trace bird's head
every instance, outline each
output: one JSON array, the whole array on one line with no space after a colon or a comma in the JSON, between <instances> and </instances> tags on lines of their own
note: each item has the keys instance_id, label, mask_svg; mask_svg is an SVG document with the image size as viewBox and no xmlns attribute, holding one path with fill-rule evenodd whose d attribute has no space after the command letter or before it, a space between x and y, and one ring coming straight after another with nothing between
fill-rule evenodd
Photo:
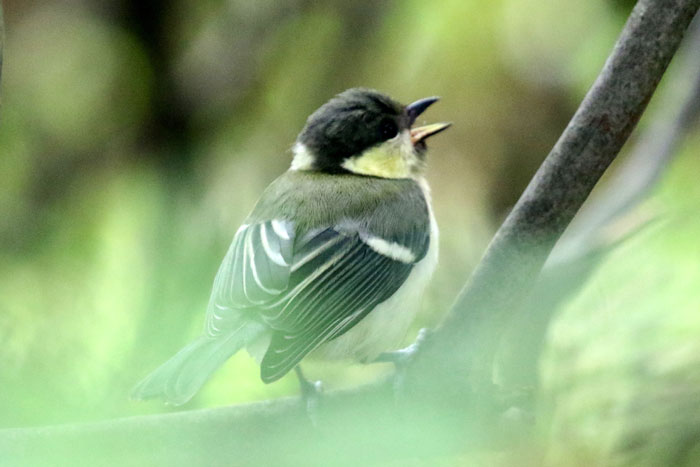
<instances>
[{"instance_id":1,"label":"bird's head","mask_svg":"<svg viewBox=\"0 0 700 467\"><path fill-rule=\"evenodd\" d=\"M440 123L411 128L417 117L439 98L433 97L419 100L407 106L400 104L378 91L360 88L353 88L335 96L312 114L296 140L292 170L307 170L331 173L349 173L386 178L413 178L419 176L425 169L426 139L448 127L450 123Z\"/></svg>"}]
</instances>

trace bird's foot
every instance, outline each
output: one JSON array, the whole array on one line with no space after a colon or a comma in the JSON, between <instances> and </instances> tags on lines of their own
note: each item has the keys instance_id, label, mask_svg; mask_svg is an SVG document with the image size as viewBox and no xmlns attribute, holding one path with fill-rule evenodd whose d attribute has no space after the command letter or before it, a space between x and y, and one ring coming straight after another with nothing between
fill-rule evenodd
<instances>
[{"instance_id":1,"label":"bird's foot","mask_svg":"<svg viewBox=\"0 0 700 467\"><path fill-rule=\"evenodd\" d=\"M428 334L428 328L421 328L414 342L405 348L394 351L386 352L381 353L373 362L389 362L393 363L398 371L405 369L406 365L412 360L420 346Z\"/></svg>"},{"instance_id":2,"label":"bird's foot","mask_svg":"<svg viewBox=\"0 0 700 467\"><path fill-rule=\"evenodd\" d=\"M299 381L302 401L304 402L307 414L313 426L318 426L318 411L322 397L323 387L321 380L313 381L308 380L304 375L299 365L295 366L295 372Z\"/></svg>"},{"instance_id":3,"label":"bird's foot","mask_svg":"<svg viewBox=\"0 0 700 467\"><path fill-rule=\"evenodd\" d=\"M427 328L421 328L414 342L405 348L394 351L381 353L373 362L390 362L394 364L396 371L393 381L395 396L403 392L406 370L407 366L414 358L419 348L425 340L429 332Z\"/></svg>"}]
</instances>

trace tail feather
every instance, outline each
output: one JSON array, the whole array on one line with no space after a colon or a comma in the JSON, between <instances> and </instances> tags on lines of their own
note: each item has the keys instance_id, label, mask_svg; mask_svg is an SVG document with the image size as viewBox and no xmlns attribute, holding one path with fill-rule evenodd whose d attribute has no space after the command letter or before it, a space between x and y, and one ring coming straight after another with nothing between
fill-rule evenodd
<instances>
[{"instance_id":1,"label":"tail feather","mask_svg":"<svg viewBox=\"0 0 700 467\"><path fill-rule=\"evenodd\" d=\"M216 337L202 336L185 347L136 385L131 394L132 399L147 399L157 397L162 397L169 403L176 405L184 404L192 398L201 388L216 370L230 357L256 337L264 332L264 328L260 323L250 322L238 329Z\"/></svg>"}]
</instances>

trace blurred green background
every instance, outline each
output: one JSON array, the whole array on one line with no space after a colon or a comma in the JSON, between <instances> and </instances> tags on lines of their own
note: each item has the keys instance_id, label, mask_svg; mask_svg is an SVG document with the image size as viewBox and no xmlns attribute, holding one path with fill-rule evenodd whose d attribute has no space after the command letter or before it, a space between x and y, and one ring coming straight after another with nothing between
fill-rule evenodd
<instances>
[{"instance_id":1,"label":"blurred green background","mask_svg":"<svg viewBox=\"0 0 700 467\"><path fill-rule=\"evenodd\" d=\"M5 0L6 39L0 136L0 427L41 425L175 410L158 402L130 402L127 394L136 382L199 333L213 277L233 235L264 187L289 166L291 145L309 114L333 95L352 86L375 87L406 103L437 94L443 99L425 115L426 121L453 121L453 128L432 140L429 175L441 235L439 268L425 301L426 314L415 328L435 325L451 303L489 239L567 123L607 57L633 2L602 0L482 0L412 1L327 0L247 1ZM611 355L632 355L641 334L671 353L699 338L700 286L698 155L700 139L697 129L652 196L653 207L665 220L617 249L557 318L547 353L546 381L555 395L572 391L570 371L592 368L603 376ZM210 407L298 393L293 374L268 387L259 381L257 365L243 352L231 359L187 408ZM371 380L388 368L311 364L307 371L333 389ZM609 339L591 356L570 349L598 339ZM673 86L673 67L649 113ZM633 307L639 314L622 313L620 303ZM569 411L591 409L581 403Z\"/></svg>"}]
</instances>

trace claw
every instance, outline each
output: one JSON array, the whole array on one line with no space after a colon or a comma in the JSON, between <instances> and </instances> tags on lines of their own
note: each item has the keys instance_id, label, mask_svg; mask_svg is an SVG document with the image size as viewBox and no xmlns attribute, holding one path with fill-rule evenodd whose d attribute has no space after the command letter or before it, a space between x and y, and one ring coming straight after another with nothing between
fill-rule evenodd
<instances>
[{"instance_id":1,"label":"claw","mask_svg":"<svg viewBox=\"0 0 700 467\"><path fill-rule=\"evenodd\" d=\"M414 342L405 348L394 351L381 353L373 362L389 362L393 363L396 369L396 373L393 382L395 395L403 393L406 370L407 366L414 357L420 347L430 332L427 328L421 328Z\"/></svg>"},{"instance_id":2,"label":"claw","mask_svg":"<svg viewBox=\"0 0 700 467\"><path fill-rule=\"evenodd\" d=\"M323 390L323 386L321 381L309 381L304 375L299 365L295 366L295 372L299 381L301 392L301 397L305 404L307 415L314 427L318 427L318 410L320 403Z\"/></svg>"},{"instance_id":3,"label":"claw","mask_svg":"<svg viewBox=\"0 0 700 467\"><path fill-rule=\"evenodd\" d=\"M427 328L421 328L414 342L405 348L394 351L381 353L373 362L390 362L394 364L397 369L403 369L412 359L420 346L426 338L429 332Z\"/></svg>"}]
</instances>

